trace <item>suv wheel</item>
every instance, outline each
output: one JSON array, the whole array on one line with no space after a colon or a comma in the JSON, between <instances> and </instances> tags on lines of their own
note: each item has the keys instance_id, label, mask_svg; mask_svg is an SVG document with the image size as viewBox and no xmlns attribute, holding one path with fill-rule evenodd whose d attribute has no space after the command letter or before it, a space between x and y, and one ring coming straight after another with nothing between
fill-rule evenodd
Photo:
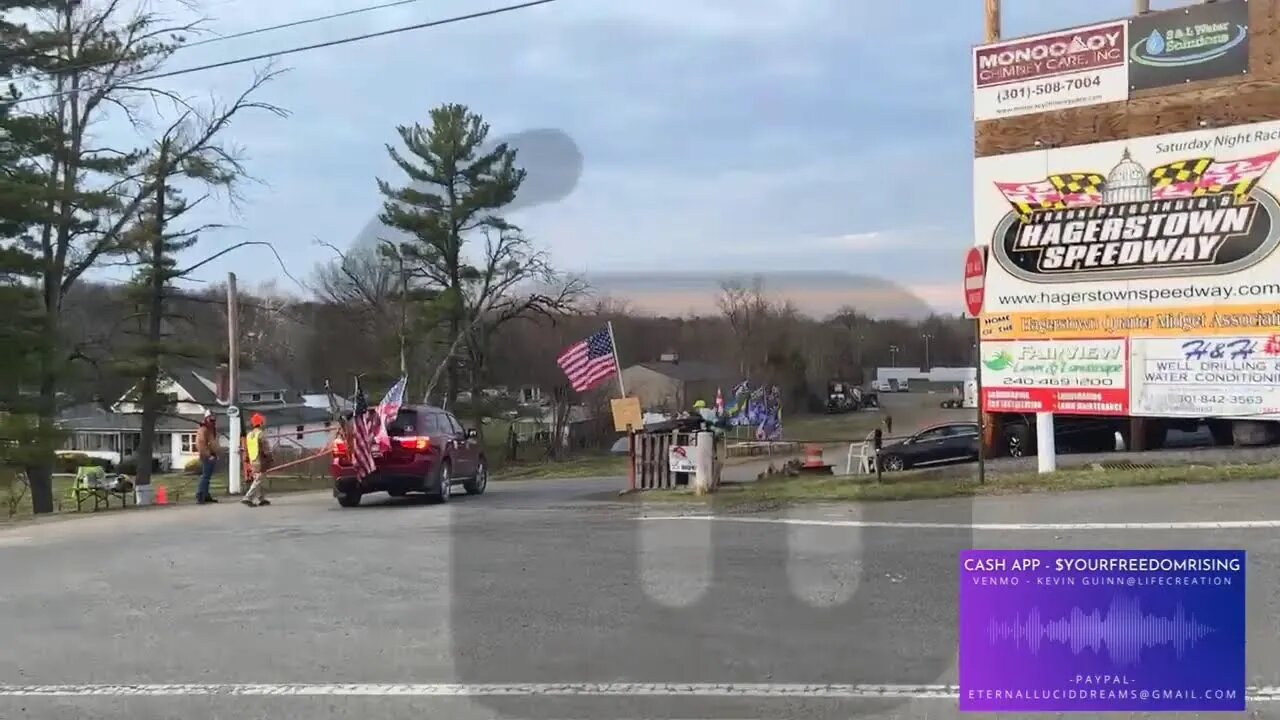
<instances>
[{"instance_id":1,"label":"suv wheel","mask_svg":"<svg viewBox=\"0 0 1280 720\"><path fill-rule=\"evenodd\" d=\"M346 508L355 507L359 505L361 501L361 494L356 492L345 492L337 494L337 499L340 506Z\"/></svg>"},{"instance_id":2,"label":"suv wheel","mask_svg":"<svg viewBox=\"0 0 1280 720\"><path fill-rule=\"evenodd\" d=\"M487 486L487 479L488 475L487 466L487 462L482 458L479 463L475 476L471 479L464 482L464 487L468 495L480 495L484 493Z\"/></svg>"},{"instance_id":3,"label":"suv wheel","mask_svg":"<svg viewBox=\"0 0 1280 720\"><path fill-rule=\"evenodd\" d=\"M438 502L443 503L447 503L451 499L452 487L452 476L450 463L447 461L441 464L438 474L436 493Z\"/></svg>"}]
</instances>

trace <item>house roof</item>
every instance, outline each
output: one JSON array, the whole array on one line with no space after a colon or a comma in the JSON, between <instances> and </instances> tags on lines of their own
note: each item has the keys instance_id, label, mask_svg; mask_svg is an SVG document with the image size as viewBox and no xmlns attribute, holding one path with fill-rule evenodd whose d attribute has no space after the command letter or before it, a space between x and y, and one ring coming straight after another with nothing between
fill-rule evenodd
<instances>
[{"instance_id":1,"label":"house roof","mask_svg":"<svg viewBox=\"0 0 1280 720\"><path fill-rule=\"evenodd\" d=\"M670 378L684 382L695 382L713 380L721 381L731 377L730 373L721 368L711 364L697 361L682 361L676 362L658 361L639 363L640 366Z\"/></svg>"},{"instance_id":2,"label":"house roof","mask_svg":"<svg viewBox=\"0 0 1280 720\"><path fill-rule=\"evenodd\" d=\"M165 369L165 374L191 396L192 401L201 405L212 406L218 405L217 390L216 368L189 366L176 366ZM240 369L238 379L238 389L240 393L270 392L284 392L286 401L297 402L301 400L301 394L290 387L288 382L279 372L264 366Z\"/></svg>"},{"instance_id":3,"label":"house roof","mask_svg":"<svg viewBox=\"0 0 1280 720\"><path fill-rule=\"evenodd\" d=\"M141 427L141 413L113 413L93 405L82 405L69 408L59 415L58 423L61 428L72 431L121 432L138 431ZM246 415L256 412L264 416L268 427L291 427L299 425L316 425L331 420L328 410L299 405L287 405L246 411ZM203 415L162 415L157 420L157 432L193 432L202 419ZM217 408L212 411L218 419L218 427L223 430L227 429L228 423L224 408Z\"/></svg>"},{"instance_id":4,"label":"house roof","mask_svg":"<svg viewBox=\"0 0 1280 720\"><path fill-rule=\"evenodd\" d=\"M63 430L78 431L118 432L139 431L141 426L141 413L113 413L91 403L67 408L59 414L57 423ZM157 419L157 432L175 432L194 431L201 419L199 415L163 415Z\"/></svg>"}]
</instances>

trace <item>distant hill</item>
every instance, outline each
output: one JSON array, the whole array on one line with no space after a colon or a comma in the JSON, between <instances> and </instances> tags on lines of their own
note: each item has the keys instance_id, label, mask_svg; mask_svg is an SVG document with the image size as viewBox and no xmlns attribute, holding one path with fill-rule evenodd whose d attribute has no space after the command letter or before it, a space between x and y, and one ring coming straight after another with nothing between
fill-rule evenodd
<instances>
[{"instance_id":1,"label":"distant hill","mask_svg":"<svg viewBox=\"0 0 1280 720\"><path fill-rule=\"evenodd\" d=\"M905 287L883 278L840 272L816 272L716 273L637 272L589 273L587 279L596 293L626 301L645 312L678 315L693 312L703 314L717 312L716 301L724 281L736 279L748 284L758 277L762 280L766 293L776 299L790 300L801 312L816 317L826 316L847 305L873 318L919 320L937 311Z\"/></svg>"}]
</instances>

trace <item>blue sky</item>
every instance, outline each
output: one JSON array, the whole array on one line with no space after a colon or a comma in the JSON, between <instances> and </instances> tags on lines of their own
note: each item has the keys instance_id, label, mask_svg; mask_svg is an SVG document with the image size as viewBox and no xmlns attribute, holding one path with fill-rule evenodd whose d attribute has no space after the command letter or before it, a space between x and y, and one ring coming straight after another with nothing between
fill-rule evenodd
<instances>
[{"instance_id":1,"label":"blue sky","mask_svg":"<svg viewBox=\"0 0 1280 720\"><path fill-rule=\"evenodd\" d=\"M885 1L849 0L561 0L531 10L286 57L279 63L292 69L260 96L291 111L290 119L244 116L228 136L246 149L252 171L265 185L249 188L235 229L205 239L200 255L242 239L272 240L295 276L304 277L326 254L313 237L346 247L380 207L374 177L400 181L383 148L399 123L413 123L441 102L463 102L486 116L497 134L556 127L575 139L585 159L582 181L566 200L520 212L514 217L567 271L842 270L898 278L941 309L958 310L961 255L970 242L972 130L969 72L970 46L982 38L982 4L976 0ZM419 3L307 27L207 45L181 52L171 63L181 67L501 6L504 0L425 0ZM204 7L216 32L228 33L361 6L364 0L215 0ZM1129 0L1057 3L1051 18L1037 0L1005 0L1006 37L1123 16L1131 9ZM248 248L208 266L203 278L216 280L232 269L249 284L275 279L282 290L296 289L265 250ZM231 95L246 86L253 69L243 66L173 78L173 86L190 95Z\"/></svg>"}]
</instances>

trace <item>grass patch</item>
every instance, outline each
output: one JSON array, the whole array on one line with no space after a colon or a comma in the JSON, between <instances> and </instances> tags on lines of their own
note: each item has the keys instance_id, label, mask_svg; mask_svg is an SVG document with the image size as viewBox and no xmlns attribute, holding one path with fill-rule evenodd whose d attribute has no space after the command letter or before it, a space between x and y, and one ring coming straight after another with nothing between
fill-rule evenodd
<instances>
[{"instance_id":1,"label":"grass patch","mask_svg":"<svg viewBox=\"0 0 1280 720\"><path fill-rule=\"evenodd\" d=\"M699 497L687 491L655 491L642 494L645 500L743 505L780 505L819 502L878 502L1103 489L1108 488L1207 483L1280 478L1280 461L1253 465L1182 465L1130 470L1069 469L1047 474L1029 472L989 475L985 484L978 484L975 478L940 477L937 471L916 471L885 475L885 482L875 483L874 476L806 477L771 479L747 484L723 486L715 495Z\"/></svg>"},{"instance_id":2,"label":"grass patch","mask_svg":"<svg viewBox=\"0 0 1280 720\"><path fill-rule=\"evenodd\" d=\"M574 478L627 475L627 457L602 453L577 456L561 461L552 461L548 460L526 463L507 463L495 472L494 480L521 480L555 478Z\"/></svg>"},{"instance_id":3,"label":"grass patch","mask_svg":"<svg viewBox=\"0 0 1280 720\"><path fill-rule=\"evenodd\" d=\"M268 496L293 492L321 490L332 488L332 481L327 474L322 475L316 474L294 475L282 474L278 476L268 475L266 491ZM31 495L29 489L0 480L0 523L6 520L19 520L32 517ZM199 477L195 475L172 473L152 476L152 486L162 485L166 488L169 504L194 504ZM54 475L54 514L77 514L76 500L69 492L73 482L73 476ZM227 493L228 477L224 474L217 474L212 478L211 491L216 498L225 502L232 499ZM96 512L114 512L121 509L119 496L111 495L109 509L103 508ZM94 514L92 498L83 503L79 514ZM130 495L128 508L133 509L133 497Z\"/></svg>"},{"instance_id":4,"label":"grass patch","mask_svg":"<svg viewBox=\"0 0 1280 720\"><path fill-rule=\"evenodd\" d=\"M884 411L880 409L838 414L784 416L782 426L783 441L833 441L848 442L861 441L877 427L883 427Z\"/></svg>"}]
</instances>

